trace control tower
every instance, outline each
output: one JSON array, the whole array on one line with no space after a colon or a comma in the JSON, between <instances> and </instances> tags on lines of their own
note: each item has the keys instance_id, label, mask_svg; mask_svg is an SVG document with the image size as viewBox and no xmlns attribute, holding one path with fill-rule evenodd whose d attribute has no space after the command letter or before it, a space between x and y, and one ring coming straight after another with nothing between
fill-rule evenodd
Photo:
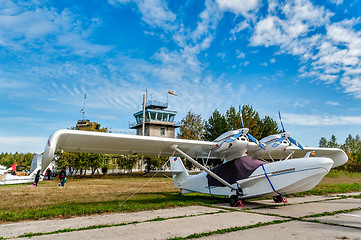
<instances>
[{"instance_id":1,"label":"control tower","mask_svg":"<svg viewBox=\"0 0 361 240\"><path fill-rule=\"evenodd\" d=\"M153 100L147 100L143 105L143 110L135 113L134 116L137 122L129 125L131 129L136 129L136 135L142 135L142 129L144 129L144 136L152 136L174 138L175 136L175 129L179 127L174 121L177 112L175 111L165 110L169 107L167 103L163 103ZM144 119L144 125L143 122L143 117Z\"/></svg>"}]
</instances>

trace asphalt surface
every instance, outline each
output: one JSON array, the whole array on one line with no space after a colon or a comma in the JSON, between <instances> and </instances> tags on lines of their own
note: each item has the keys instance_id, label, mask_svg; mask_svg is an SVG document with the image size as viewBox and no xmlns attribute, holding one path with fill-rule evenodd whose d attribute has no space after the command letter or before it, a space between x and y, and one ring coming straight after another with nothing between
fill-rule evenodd
<instances>
[{"instance_id":1,"label":"asphalt surface","mask_svg":"<svg viewBox=\"0 0 361 240\"><path fill-rule=\"evenodd\" d=\"M316 196L289 198L287 204L276 204L271 200L261 200L246 202L244 208L233 208L226 204L217 204L211 207L197 206L130 213L99 215L66 219L38 221L31 221L8 224L0 224L0 237L13 239L27 233L39 233L43 235L34 236L30 239L146 239L169 239L177 237L186 237L191 235L205 239L328 239L348 239L361 240L361 193L355 193L344 196ZM57 231L67 229L69 232L55 233ZM83 229L93 225L93 229ZM196 236L192 234L201 234Z\"/></svg>"}]
</instances>

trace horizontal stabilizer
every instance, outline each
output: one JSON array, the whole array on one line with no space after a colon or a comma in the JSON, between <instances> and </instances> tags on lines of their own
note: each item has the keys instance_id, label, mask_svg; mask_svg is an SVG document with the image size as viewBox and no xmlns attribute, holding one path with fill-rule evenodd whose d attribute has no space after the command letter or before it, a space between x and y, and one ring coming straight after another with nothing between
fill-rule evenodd
<instances>
[{"instance_id":1,"label":"horizontal stabilizer","mask_svg":"<svg viewBox=\"0 0 361 240\"><path fill-rule=\"evenodd\" d=\"M184 171L180 170L151 170L146 172L142 175L145 176L152 176L156 174L158 175L162 175L172 177L174 173L176 175L181 173Z\"/></svg>"},{"instance_id":2,"label":"horizontal stabilizer","mask_svg":"<svg viewBox=\"0 0 361 240\"><path fill-rule=\"evenodd\" d=\"M152 176L157 173L166 176L172 177L174 173L176 175L181 173L184 171L182 170L159 170L161 171L155 170L151 170L144 173L143 176ZM187 169L188 174L191 175L195 175L201 172L202 171L188 171Z\"/></svg>"}]
</instances>

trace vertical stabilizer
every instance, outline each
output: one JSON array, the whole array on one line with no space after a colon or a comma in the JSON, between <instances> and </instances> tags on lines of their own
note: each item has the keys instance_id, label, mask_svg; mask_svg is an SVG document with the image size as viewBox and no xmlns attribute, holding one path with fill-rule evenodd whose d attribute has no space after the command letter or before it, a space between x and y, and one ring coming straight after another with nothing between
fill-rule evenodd
<instances>
[{"instance_id":1,"label":"vertical stabilizer","mask_svg":"<svg viewBox=\"0 0 361 240\"><path fill-rule=\"evenodd\" d=\"M171 169L171 170L176 172L177 173L173 173L173 177L174 185L176 188L181 188L181 185L182 181L183 181L189 177L189 175L180 157L170 157Z\"/></svg>"},{"instance_id":2,"label":"vertical stabilizer","mask_svg":"<svg viewBox=\"0 0 361 240\"><path fill-rule=\"evenodd\" d=\"M42 157L44 157L40 154L35 154L32 160L30 171L30 174L34 172L37 168L41 167L42 161Z\"/></svg>"}]
</instances>

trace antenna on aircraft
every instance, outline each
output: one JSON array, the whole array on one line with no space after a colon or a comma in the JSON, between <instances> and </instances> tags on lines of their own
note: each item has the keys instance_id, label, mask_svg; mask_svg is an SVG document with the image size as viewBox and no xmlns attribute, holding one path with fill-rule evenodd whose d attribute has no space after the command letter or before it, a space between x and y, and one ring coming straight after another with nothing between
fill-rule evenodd
<instances>
[{"instance_id":1,"label":"antenna on aircraft","mask_svg":"<svg viewBox=\"0 0 361 240\"><path fill-rule=\"evenodd\" d=\"M86 97L86 92L84 95L83 107L80 111L83 115L83 121L85 118L86 112L85 111Z\"/></svg>"}]
</instances>

